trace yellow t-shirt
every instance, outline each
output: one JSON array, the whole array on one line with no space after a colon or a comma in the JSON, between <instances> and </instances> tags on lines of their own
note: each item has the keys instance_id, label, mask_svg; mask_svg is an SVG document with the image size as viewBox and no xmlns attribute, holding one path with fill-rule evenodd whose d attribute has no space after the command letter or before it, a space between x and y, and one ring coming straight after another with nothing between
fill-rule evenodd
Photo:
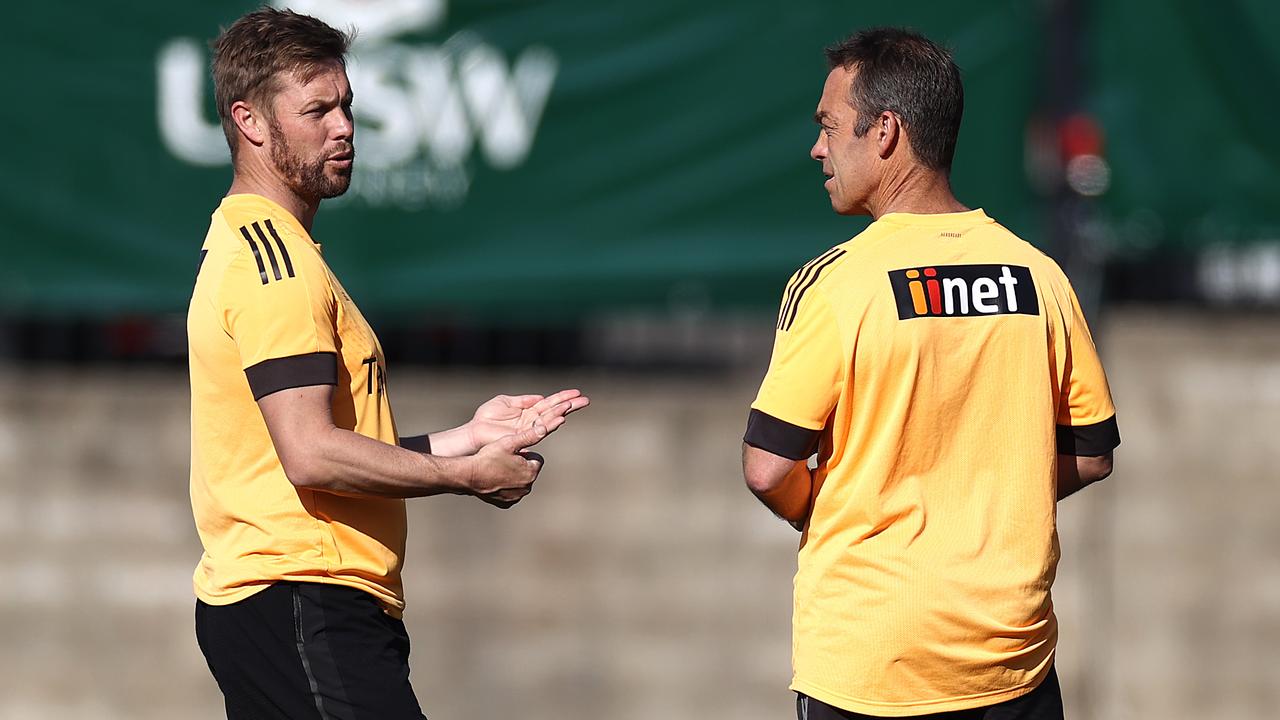
<instances>
[{"instance_id":1,"label":"yellow t-shirt","mask_svg":"<svg viewBox=\"0 0 1280 720\"><path fill-rule=\"evenodd\" d=\"M1099 455L1119 444L1110 392L1076 296L1056 263L978 211L938 215L889 214L800 269L784 291L771 364L752 409L745 442L787 458L803 459L818 451L811 511L799 549L793 617L793 689L840 708L883 717L937 713L990 705L1030 692L1052 665L1057 632L1050 594L1059 554L1056 531L1056 454Z\"/></svg>"},{"instance_id":2,"label":"yellow t-shirt","mask_svg":"<svg viewBox=\"0 0 1280 720\"><path fill-rule=\"evenodd\" d=\"M207 604L222 605L242 600L279 579L348 585L371 593L393 614L404 606L400 570L407 531L403 500L352 497L295 487L285 475L256 400L284 388L336 384L332 408L335 425L393 445L399 440L386 394L384 358L376 336L322 259L321 248L290 213L262 196L243 194L226 197L212 216L189 309L188 328L192 400L191 499L197 528L205 551L193 577L196 595Z\"/></svg>"}]
</instances>

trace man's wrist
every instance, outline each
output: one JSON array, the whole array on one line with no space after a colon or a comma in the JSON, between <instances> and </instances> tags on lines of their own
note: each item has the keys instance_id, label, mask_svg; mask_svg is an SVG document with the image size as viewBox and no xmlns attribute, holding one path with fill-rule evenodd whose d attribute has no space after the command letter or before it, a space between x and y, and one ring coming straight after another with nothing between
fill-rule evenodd
<instances>
[{"instance_id":1,"label":"man's wrist","mask_svg":"<svg viewBox=\"0 0 1280 720\"><path fill-rule=\"evenodd\" d=\"M466 450L465 455L473 455L478 452L483 445L476 439L475 429L476 421L472 419L457 429L464 439Z\"/></svg>"},{"instance_id":2,"label":"man's wrist","mask_svg":"<svg viewBox=\"0 0 1280 720\"><path fill-rule=\"evenodd\" d=\"M476 443L470 422L461 426L425 435L435 456L452 458L472 455L478 451L479 447Z\"/></svg>"},{"instance_id":3,"label":"man's wrist","mask_svg":"<svg viewBox=\"0 0 1280 720\"><path fill-rule=\"evenodd\" d=\"M433 479L435 484L448 494L465 495L472 493L472 484L474 473L474 462L470 456L462 457L444 457L437 455L420 455L421 460L426 466L425 474Z\"/></svg>"},{"instance_id":4,"label":"man's wrist","mask_svg":"<svg viewBox=\"0 0 1280 720\"><path fill-rule=\"evenodd\" d=\"M456 478L455 494L473 495L476 477L477 461L474 454L452 459L456 467L453 474Z\"/></svg>"}]
</instances>

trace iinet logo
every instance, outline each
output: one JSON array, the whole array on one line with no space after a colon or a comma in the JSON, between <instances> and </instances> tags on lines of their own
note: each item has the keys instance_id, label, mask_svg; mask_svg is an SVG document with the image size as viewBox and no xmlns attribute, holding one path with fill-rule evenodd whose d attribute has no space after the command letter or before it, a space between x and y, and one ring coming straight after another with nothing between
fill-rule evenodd
<instances>
[{"instance_id":1,"label":"iinet logo","mask_svg":"<svg viewBox=\"0 0 1280 720\"><path fill-rule=\"evenodd\" d=\"M1039 315L1038 301L1029 269L1021 266L1005 265L939 265L927 267L895 270L888 273L893 290L900 320L924 317L985 316L1012 314Z\"/></svg>"}]
</instances>

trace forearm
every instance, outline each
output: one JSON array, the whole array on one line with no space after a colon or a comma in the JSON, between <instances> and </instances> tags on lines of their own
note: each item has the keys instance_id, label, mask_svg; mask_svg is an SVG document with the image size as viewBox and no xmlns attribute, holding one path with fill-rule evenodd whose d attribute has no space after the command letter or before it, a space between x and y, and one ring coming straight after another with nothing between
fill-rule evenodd
<instances>
[{"instance_id":1,"label":"forearm","mask_svg":"<svg viewBox=\"0 0 1280 720\"><path fill-rule=\"evenodd\" d=\"M447 430L421 435L401 437L398 442L400 447L420 453L425 453L444 458L454 458L463 457L475 454L479 449L468 424Z\"/></svg>"},{"instance_id":2,"label":"forearm","mask_svg":"<svg viewBox=\"0 0 1280 720\"><path fill-rule=\"evenodd\" d=\"M419 453L424 453L443 458L456 458L474 455L479 449L468 424L451 429L420 435L399 437L399 447Z\"/></svg>"},{"instance_id":3,"label":"forearm","mask_svg":"<svg viewBox=\"0 0 1280 720\"><path fill-rule=\"evenodd\" d=\"M408 436L400 437L397 444L402 448L419 453L431 454L432 450L429 433L424 435Z\"/></svg>"},{"instance_id":4,"label":"forearm","mask_svg":"<svg viewBox=\"0 0 1280 720\"><path fill-rule=\"evenodd\" d=\"M467 492L472 468L468 458L452 458L424 454L409 448L387 444L345 429L331 427L310 438L308 452L302 462L287 464L286 469L293 469L289 479L298 485L337 494L394 498L405 498ZM406 438L413 446L415 438Z\"/></svg>"},{"instance_id":5,"label":"forearm","mask_svg":"<svg viewBox=\"0 0 1280 720\"><path fill-rule=\"evenodd\" d=\"M450 429L431 433L424 437L428 439L431 454L441 457L452 458L474 455L479 450L480 444L475 441L469 423Z\"/></svg>"}]
</instances>

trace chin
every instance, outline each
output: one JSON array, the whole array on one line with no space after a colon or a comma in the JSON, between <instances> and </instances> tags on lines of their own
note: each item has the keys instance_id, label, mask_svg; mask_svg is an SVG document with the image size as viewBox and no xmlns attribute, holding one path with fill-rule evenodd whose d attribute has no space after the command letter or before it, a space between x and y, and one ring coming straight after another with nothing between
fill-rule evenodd
<instances>
[{"instance_id":1,"label":"chin","mask_svg":"<svg viewBox=\"0 0 1280 720\"><path fill-rule=\"evenodd\" d=\"M349 188L349 183L338 186L332 186L326 189L326 190L323 194L321 199L332 199L344 195Z\"/></svg>"},{"instance_id":2,"label":"chin","mask_svg":"<svg viewBox=\"0 0 1280 720\"><path fill-rule=\"evenodd\" d=\"M350 186L351 178L349 173L330 178L322 194L323 199L329 199L341 196L347 192Z\"/></svg>"},{"instance_id":3,"label":"chin","mask_svg":"<svg viewBox=\"0 0 1280 720\"><path fill-rule=\"evenodd\" d=\"M832 210L839 215L853 215L857 214L857 209L848 205L833 197L830 200Z\"/></svg>"},{"instance_id":4,"label":"chin","mask_svg":"<svg viewBox=\"0 0 1280 720\"><path fill-rule=\"evenodd\" d=\"M863 205L859 203L849 201L832 195L830 199L832 209L836 214L844 216L850 216L865 215L869 214Z\"/></svg>"}]
</instances>

